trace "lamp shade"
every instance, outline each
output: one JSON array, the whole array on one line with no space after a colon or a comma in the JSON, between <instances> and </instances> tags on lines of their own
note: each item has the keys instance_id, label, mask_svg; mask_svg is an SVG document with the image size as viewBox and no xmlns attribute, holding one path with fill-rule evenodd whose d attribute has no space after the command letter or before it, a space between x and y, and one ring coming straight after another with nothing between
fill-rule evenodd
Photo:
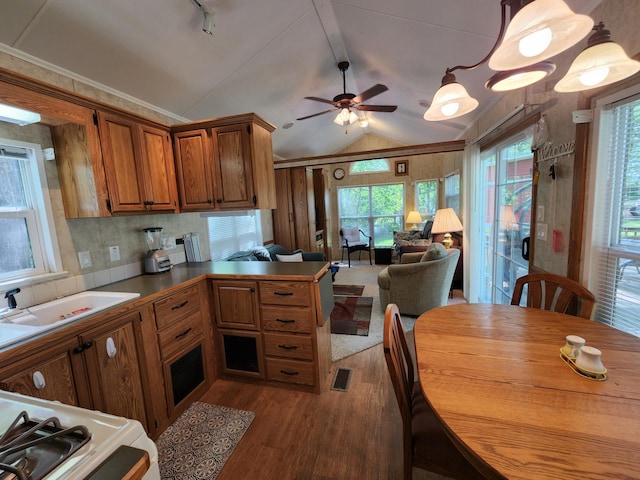
<instances>
[{"instance_id":1,"label":"lamp shade","mask_svg":"<svg viewBox=\"0 0 640 480\"><path fill-rule=\"evenodd\" d=\"M501 205L499 223L501 230L510 231L515 231L519 230L518 221L516 217L512 205L506 205L502 206Z\"/></svg>"},{"instance_id":2,"label":"lamp shade","mask_svg":"<svg viewBox=\"0 0 640 480\"><path fill-rule=\"evenodd\" d=\"M413 224L413 228L417 228L417 224L421 224L422 220L421 216L418 211L410 211L407 217L406 222L408 224Z\"/></svg>"},{"instance_id":3,"label":"lamp shade","mask_svg":"<svg viewBox=\"0 0 640 480\"><path fill-rule=\"evenodd\" d=\"M614 42L610 41L589 46L576 57L565 76L555 85L554 90L558 92L576 92L606 85L622 80L640 71L640 62L629 58L621 47Z\"/></svg>"},{"instance_id":4,"label":"lamp shade","mask_svg":"<svg viewBox=\"0 0 640 480\"><path fill-rule=\"evenodd\" d=\"M530 65L549 58L575 45L589 33L593 26L593 20L587 15L575 14L566 4L563 0L535 0L520 9L508 25L503 41L490 58L488 67L499 71L510 70Z\"/></svg>"},{"instance_id":5,"label":"lamp shade","mask_svg":"<svg viewBox=\"0 0 640 480\"><path fill-rule=\"evenodd\" d=\"M351 111L347 108L343 108L334 120L334 124L335 123L342 126L350 125L358 120L357 114Z\"/></svg>"},{"instance_id":6,"label":"lamp shade","mask_svg":"<svg viewBox=\"0 0 640 480\"><path fill-rule=\"evenodd\" d=\"M463 227L458 217L453 208L438 209L435 215L434 222L432 226L432 233L445 233L462 231Z\"/></svg>"},{"instance_id":7,"label":"lamp shade","mask_svg":"<svg viewBox=\"0 0 640 480\"><path fill-rule=\"evenodd\" d=\"M502 71L495 74L486 82L485 87L489 90L496 92L501 92L513 90L525 87L533 84L541 80L555 71L556 67L552 62L544 61L529 66L507 71Z\"/></svg>"},{"instance_id":8,"label":"lamp shade","mask_svg":"<svg viewBox=\"0 0 640 480\"><path fill-rule=\"evenodd\" d=\"M455 81L455 76L452 74L447 74L443 79L443 83L434 96L433 101L429 109L424 113L424 119L428 121L438 121L445 120L461 116L474 110L479 104L477 100L471 97L463 86Z\"/></svg>"}]
</instances>

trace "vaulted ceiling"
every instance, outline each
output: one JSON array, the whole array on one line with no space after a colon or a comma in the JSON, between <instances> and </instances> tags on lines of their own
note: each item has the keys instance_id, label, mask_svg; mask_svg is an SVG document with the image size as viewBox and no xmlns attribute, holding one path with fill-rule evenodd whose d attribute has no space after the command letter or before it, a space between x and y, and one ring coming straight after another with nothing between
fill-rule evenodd
<instances>
[{"instance_id":1,"label":"vaulted ceiling","mask_svg":"<svg viewBox=\"0 0 640 480\"><path fill-rule=\"evenodd\" d=\"M482 112L498 99L496 94L486 91L483 85L492 72L484 65L472 71L455 72L458 79L480 103L478 110L447 122L426 122L422 117L448 66L477 63L493 47L499 27L501 0L203 0L199 2L215 12L215 28L212 36L202 32L203 16L194 0L0 0L0 50L64 72L110 88L189 121L252 112L256 112L278 127L273 135L274 153L283 159L332 154L366 133L374 133L407 145L431 143L458 139ZM346 74L346 92L357 94L380 82L389 90L363 103L399 106L394 113L367 112L369 126L363 129L356 123L346 128L333 124L334 112L300 121L295 119L330 109L330 105L304 99L305 95L330 99L343 92L343 79L337 63L345 60L351 62ZM565 0L576 13L589 13L601 0Z\"/></svg>"}]
</instances>

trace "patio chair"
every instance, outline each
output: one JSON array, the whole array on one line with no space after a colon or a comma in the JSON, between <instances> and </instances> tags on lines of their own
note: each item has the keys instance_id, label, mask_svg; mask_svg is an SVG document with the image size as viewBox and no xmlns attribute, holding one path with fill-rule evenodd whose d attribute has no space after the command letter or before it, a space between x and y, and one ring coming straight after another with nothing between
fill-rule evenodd
<instances>
[{"instance_id":1,"label":"patio chair","mask_svg":"<svg viewBox=\"0 0 640 480\"><path fill-rule=\"evenodd\" d=\"M341 261L343 262L345 250L347 253L348 261L348 265L350 269L350 257L353 252L359 252L359 260L361 257L361 252L364 251L368 252L370 264L372 264L371 255L371 237L365 234L362 230L357 227L341 227L340 232L342 251ZM367 241L362 241L363 236Z\"/></svg>"},{"instance_id":2,"label":"patio chair","mask_svg":"<svg viewBox=\"0 0 640 480\"><path fill-rule=\"evenodd\" d=\"M566 277L549 273L534 273L517 278L510 305L520 305L524 286L527 285L527 293L526 306L546 310L569 314L587 319L591 318L596 299L593 293L577 282Z\"/></svg>"},{"instance_id":3,"label":"patio chair","mask_svg":"<svg viewBox=\"0 0 640 480\"><path fill-rule=\"evenodd\" d=\"M385 358L402 418L403 438L404 480L412 479L412 466L455 479L474 480L484 478L459 451L448 436L440 420L432 410L423 393L420 383L414 380L414 364L407 343L398 309L395 304L389 304L386 308L384 323L383 344Z\"/></svg>"}]
</instances>

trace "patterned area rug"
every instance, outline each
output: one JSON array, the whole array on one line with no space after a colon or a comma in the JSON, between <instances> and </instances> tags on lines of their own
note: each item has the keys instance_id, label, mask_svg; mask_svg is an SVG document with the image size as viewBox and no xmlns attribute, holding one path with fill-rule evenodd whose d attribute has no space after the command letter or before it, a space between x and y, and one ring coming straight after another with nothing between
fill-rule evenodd
<instances>
[{"instance_id":1,"label":"patterned area rug","mask_svg":"<svg viewBox=\"0 0 640 480\"><path fill-rule=\"evenodd\" d=\"M343 285L333 284L333 291L334 295L353 296L361 296L364 290L365 286L363 285Z\"/></svg>"},{"instance_id":2,"label":"patterned area rug","mask_svg":"<svg viewBox=\"0 0 640 480\"><path fill-rule=\"evenodd\" d=\"M255 417L254 413L221 406L195 402L160 436L156 443L158 450L159 466L162 480L215 479Z\"/></svg>"},{"instance_id":3,"label":"patterned area rug","mask_svg":"<svg viewBox=\"0 0 640 480\"><path fill-rule=\"evenodd\" d=\"M331 328L331 333L334 334L368 336L371 316L373 297L351 296L345 296L335 295L334 300L335 304L330 316Z\"/></svg>"}]
</instances>

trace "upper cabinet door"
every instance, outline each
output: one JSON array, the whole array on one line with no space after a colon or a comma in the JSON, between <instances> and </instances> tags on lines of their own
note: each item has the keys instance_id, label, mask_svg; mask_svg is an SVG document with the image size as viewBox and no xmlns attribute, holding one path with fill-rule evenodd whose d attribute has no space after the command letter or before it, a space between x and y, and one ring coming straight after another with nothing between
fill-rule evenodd
<instances>
[{"instance_id":1,"label":"upper cabinet door","mask_svg":"<svg viewBox=\"0 0 640 480\"><path fill-rule=\"evenodd\" d=\"M214 152L216 180L214 187L215 201L218 208L225 209L256 208L256 199L253 186L252 155L250 139L251 123L242 123L228 126L217 127L212 129L212 137Z\"/></svg>"},{"instance_id":2,"label":"upper cabinet door","mask_svg":"<svg viewBox=\"0 0 640 480\"><path fill-rule=\"evenodd\" d=\"M177 211L177 192L174 163L169 132L145 125L140 125L139 129L141 137L141 161L143 165L145 174L145 194L147 210Z\"/></svg>"},{"instance_id":3,"label":"upper cabinet door","mask_svg":"<svg viewBox=\"0 0 640 480\"><path fill-rule=\"evenodd\" d=\"M205 211L214 209L213 176L214 167L211 158L210 140L206 129L197 129L174 134L174 148L181 206L182 211Z\"/></svg>"},{"instance_id":4,"label":"upper cabinet door","mask_svg":"<svg viewBox=\"0 0 640 480\"><path fill-rule=\"evenodd\" d=\"M177 211L177 190L175 184L175 173L168 131L141 124L126 117L97 111L100 138L106 179L110 200L111 213L126 212Z\"/></svg>"},{"instance_id":5,"label":"upper cabinet door","mask_svg":"<svg viewBox=\"0 0 640 480\"><path fill-rule=\"evenodd\" d=\"M137 125L133 122L121 117L98 111L99 131L111 207L112 212L144 211L146 201L143 182L143 167L135 159L140 156L136 135Z\"/></svg>"}]
</instances>

